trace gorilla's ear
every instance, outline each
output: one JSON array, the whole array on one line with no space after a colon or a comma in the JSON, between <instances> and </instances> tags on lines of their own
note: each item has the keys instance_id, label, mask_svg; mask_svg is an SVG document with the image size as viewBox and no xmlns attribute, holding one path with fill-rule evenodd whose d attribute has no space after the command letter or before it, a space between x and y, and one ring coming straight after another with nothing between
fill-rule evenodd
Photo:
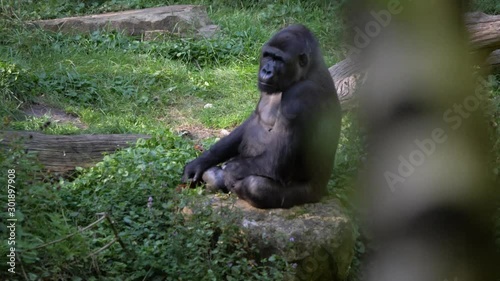
<instances>
[{"instance_id":1,"label":"gorilla's ear","mask_svg":"<svg viewBox=\"0 0 500 281\"><path fill-rule=\"evenodd\" d=\"M299 64L301 67L305 67L308 63L308 58L307 54L304 53L299 55Z\"/></svg>"}]
</instances>

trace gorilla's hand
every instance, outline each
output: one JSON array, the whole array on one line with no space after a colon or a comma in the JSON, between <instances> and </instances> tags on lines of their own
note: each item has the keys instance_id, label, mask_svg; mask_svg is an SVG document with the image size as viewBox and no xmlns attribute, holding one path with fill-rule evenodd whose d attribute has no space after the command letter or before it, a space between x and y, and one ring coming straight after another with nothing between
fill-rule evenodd
<instances>
[{"instance_id":1,"label":"gorilla's hand","mask_svg":"<svg viewBox=\"0 0 500 281\"><path fill-rule=\"evenodd\" d=\"M181 180L184 184L185 183L189 180L191 180L196 183L201 181L203 173L209 168L210 168L210 165L205 161L201 158L198 158L188 163L184 168L184 170L183 175Z\"/></svg>"}]
</instances>

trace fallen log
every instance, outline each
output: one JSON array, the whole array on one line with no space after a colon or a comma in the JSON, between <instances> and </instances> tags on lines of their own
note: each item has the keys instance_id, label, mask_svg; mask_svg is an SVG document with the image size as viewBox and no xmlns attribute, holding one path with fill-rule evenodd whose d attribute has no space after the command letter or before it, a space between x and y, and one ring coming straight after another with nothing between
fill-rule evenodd
<instances>
[{"instance_id":1,"label":"fallen log","mask_svg":"<svg viewBox=\"0 0 500 281\"><path fill-rule=\"evenodd\" d=\"M491 54L487 60L487 63L493 67L493 68L498 69L500 68L500 49L491 53Z\"/></svg>"},{"instance_id":2,"label":"fallen log","mask_svg":"<svg viewBox=\"0 0 500 281\"><path fill-rule=\"evenodd\" d=\"M104 153L112 153L119 149L124 148L136 143L139 138L146 139L151 138L147 135L133 134L107 134L93 135L89 134L79 135L48 135L36 132L16 131L0 131L0 149L5 150L12 146L19 145L28 153L36 153L38 159L44 166L46 170L58 174L64 174L72 171L77 167L89 167L102 160Z\"/></svg>"},{"instance_id":3,"label":"fallen log","mask_svg":"<svg viewBox=\"0 0 500 281\"><path fill-rule=\"evenodd\" d=\"M488 54L492 52L486 61L487 64L496 68L500 66L500 50L495 50L500 48L500 15L488 15L481 12L475 12L466 14L466 25L469 31L471 44L471 51L486 51ZM343 111L348 111L355 105L354 100L354 93L359 84L361 83L364 72L359 66L353 58L349 57L329 68L330 74L335 83Z\"/></svg>"},{"instance_id":4,"label":"fallen log","mask_svg":"<svg viewBox=\"0 0 500 281\"><path fill-rule=\"evenodd\" d=\"M488 15L481 12L474 12L466 15L466 25L469 31L471 43L474 49L487 49L494 50L500 48L500 15Z\"/></svg>"}]
</instances>

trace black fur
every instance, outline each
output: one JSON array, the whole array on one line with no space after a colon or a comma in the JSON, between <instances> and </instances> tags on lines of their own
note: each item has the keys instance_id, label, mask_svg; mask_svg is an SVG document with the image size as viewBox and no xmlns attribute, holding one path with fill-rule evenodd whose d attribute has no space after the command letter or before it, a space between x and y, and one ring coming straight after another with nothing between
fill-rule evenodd
<instances>
[{"instance_id":1,"label":"black fur","mask_svg":"<svg viewBox=\"0 0 500 281\"><path fill-rule=\"evenodd\" d=\"M317 40L307 28L301 25L292 25L278 32L263 46L258 75L258 87L261 92L261 97L253 114L229 135L223 138L200 156L186 165L183 177L184 182L190 179L196 182L203 180L209 187L233 192L257 208L287 208L299 204L317 202L326 193L326 186L331 173L339 137L341 116L339 103L334 85L320 51ZM225 162L222 167L216 166Z\"/></svg>"}]
</instances>

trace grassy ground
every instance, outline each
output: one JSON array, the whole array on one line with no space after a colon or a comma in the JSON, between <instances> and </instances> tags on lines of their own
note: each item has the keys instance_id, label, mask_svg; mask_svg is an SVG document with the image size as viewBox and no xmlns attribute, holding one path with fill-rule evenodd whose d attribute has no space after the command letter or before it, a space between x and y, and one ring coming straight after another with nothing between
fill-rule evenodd
<instances>
[{"instance_id":1,"label":"grassy ground","mask_svg":"<svg viewBox=\"0 0 500 281\"><path fill-rule=\"evenodd\" d=\"M152 0L24 1L2 0L0 7L0 129L41 130L50 134L111 133L142 133L157 136L150 142L107 158L95 168L84 171L74 182L46 177L32 159L19 150L0 156L2 172L15 166L19 171L21 215L24 219L20 233L21 248L28 279L45 278L79 280L140 280L154 276L183 276L185 280L279 280L282 273L294 270L278 257L255 264L251 258L256 253L237 230L200 212L192 221L184 221L180 214L189 197L197 194L199 190L175 192L183 164L195 156L192 144L176 136L180 130L189 130L200 138L217 136L220 129L231 129L247 117L253 109L258 98L255 80L260 48L273 32L290 23L304 23L318 36L327 64L332 65L344 57L340 47L342 29L341 10L344 1L236 1L224 0L164 1ZM207 4L209 17L224 30L217 38L196 41L175 39L159 42L146 42L117 33L96 32L86 35L65 35L24 28L23 21L148 7L179 3ZM351 183L359 158L359 149L355 131L348 116L344 121L342 136L330 189L348 207ZM134 245L134 257L126 256L118 244L94 257L90 253L106 244L113 233L109 226L99 226L96 230L40 250L26 250L72 233L79 227L95 221L95 212L113 212L120 234L128 245ZM48 127L43 125L50 117L25 117L33 104L60 109L81 122L52 122ZM228 235L219 239L224 243L238 246L232 248L222 247L215 253L211 244L214 233L221 229ZM495 0L477 0L476 7L491 13L500 13L500 7ZM156 202L166 202L157 209L146 207L149 196ZM358 256L363 254L363 244L357 243ZM200 254L208 263L192 257ZM4 242L0 247L2 256L6 250ZM225 265L239 261L239 267ZM498 97L498 88L493 95Z\"/></svg>"},{"instance_id":2,"label":"grassy ground","mask_svg":"<svg viewBox=\"0 0 500 281\"><path fill-rule=\"evenodd\" d=\"M334 16L338 5L332 4L321 7L303 3L292 4L271 4L256 8L240 9L218 5L211 6L209 10L210 16L224 31L219 38L199 41L174 41L155 43L143 42L117 34L95 33L91 35L64 36L60 34L49 34L16 27L5 31L0 48L0 60L16 64L19 68L27 70L34 81L31 100L41 103L65 109L79 116L88 127L85 131L78 131L73 128L61 129L54 127L48 128L47 132L84 133L100 132L105 133L131 132L150 133L159 126L186 127L231 128L240 123L252 110L258 97L255 81L259 48L268 39L270 35L285 24L297 22L307 23L319 36L328 62L332 65L341 54L335 52L336 41L340 33L340 26ZM150 6L157 4L154 0L146 5L139 1L109 1L103 4L87 9L70 7L63 9L38 2L30 4L22 3L20 9L25 18L51 17ZM19 129L38 127L27 123L21 118L14 118L12 126ZM17 102L1 108L1 112L12 112ZM209 111L203 108L207 102L214 105Z\"/></svg>"},{"instance_id":3,"label":"grassy ground","mask_svg":"<svg viewBox=\"0 0 500 281\"><path fill-rule=\"evenodd\" d=\"M49 134L113 133L143 133L156 136L152 140L108 157L95 168L84 170L75 181L51 178L42 172L34 159L18 148L0 156L0 165L3 172L15 167L19 225L17 232L19 261L23 266L19 279L78 280L141 280L155 278L174 280L284 280L283 275L295 269L278 256L262 260L255 249L233 225L231 215L224 221L213 219L204 208L197 210L189 221L183 215L185 205L195 199L202 190L176 190L184 163L196 156L193 144L176 136L179 131L187 129L200 138L217 136L220 129L231 129L247 117L253 109L258 98L256 83L257 58L261 46L276 30L290 23L305 23L319 36L328 64L333 64L343 55L337 51L341 28L338 14L340 3L310 3L306 1L264 1L252 3L227 1L212 2L196 1L183 2L208 4L209 17L224 30L217 38L199 41L174 39L163 42L145 42L117 33L96 32L88 35L65 35L24 28L22 21L173 4L162 1L1 1L0 8L2 12L0 36L0 101L1 129L41 130ZM109 224L101 223L92 229L55 244L36 248L45 243L64 237L95 221L98 212L112 213L120 238L128 248L128 252L115 243L106 250L94 253L116 237ZM350 179L346 172L353 169L357 157L351 156L354 146L341 148L344 177L337 177L335 186ZM49 116L27 117L24 113L34 111L42 112L47 108L58 109L69 116L46 126ZM0 252L4 257L8 251L7 244L1 243ZM3 263L0 267L2 274L7 271ZM213 104L212 108L203 108L208 103ZM0 230L5 231L5 226L0 222Z\"/></svg>"}]
</instances>

